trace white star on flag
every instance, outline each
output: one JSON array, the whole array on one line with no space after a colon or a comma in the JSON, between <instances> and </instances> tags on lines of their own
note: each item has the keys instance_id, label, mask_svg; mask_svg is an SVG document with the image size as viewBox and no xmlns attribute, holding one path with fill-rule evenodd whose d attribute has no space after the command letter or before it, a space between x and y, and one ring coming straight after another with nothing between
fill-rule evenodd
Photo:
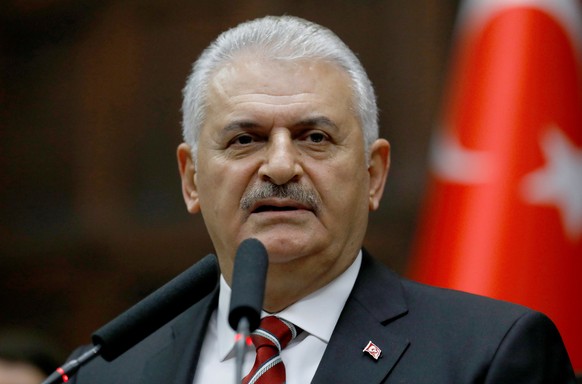
<instances>
[{"instance_id":1,"label":"white star on flag","mask_svg":"<svg viewBox=\"0 0 582 384\"><path fill-rule=\"evenodd\" d=\"M575 146L561 130L554 126L547 130L541 139L541 146L546 162L545 166L526 175L521 186L525 201L535 205L552 205L558 207L564 228L569 238L575 241L582 233L582 149Z\"/></svg>"}]
</instances>

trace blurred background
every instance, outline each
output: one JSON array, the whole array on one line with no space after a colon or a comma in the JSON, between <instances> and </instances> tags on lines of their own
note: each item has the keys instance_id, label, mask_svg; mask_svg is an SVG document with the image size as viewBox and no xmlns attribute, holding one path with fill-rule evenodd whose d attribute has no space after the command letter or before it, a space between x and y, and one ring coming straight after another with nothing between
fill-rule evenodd
<instances>
[{"instance_id":1,"label":"blurred background","mask_svg":"<svg viewBox=\"0 0 582 384\"><path fill-rule=\"evenodd\" d=\"M381 115L381 134L392 143L392 167L381 209L373 214L365 246L398 272L404 272L426 186L429 137L439 110L458 1L423 0L391 1L369 0L253 0L244 2L171 0L2 0L0 12L0 327L28 327L54 335L66 351L86 342L94 330L213 250L200 216L189 216L183 203L174 151L181 141L180 124L181 90L193 61L220 32L243 21L266 15L290 14L303 17L332 29L358 54L376 88Z\"/></svg>"}]
</instances>

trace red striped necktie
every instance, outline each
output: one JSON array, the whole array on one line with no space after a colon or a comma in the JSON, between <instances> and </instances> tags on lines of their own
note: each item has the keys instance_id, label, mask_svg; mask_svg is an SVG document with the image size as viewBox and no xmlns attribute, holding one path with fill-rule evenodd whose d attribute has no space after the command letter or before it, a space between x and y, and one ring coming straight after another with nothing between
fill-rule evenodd
<instances>
[{"instance_id":1,"label":"red striped necktie","mask_svg":"<svg viewBox=\"0 0 582 384\"><path fill-rule=\"evenodd\" d=\"M256 349L256 358L253 366L250 372L242 381L243 384L280 384L285 383L285 368L280 356L280 352L297 336L298 332L297 328L291 323L282 319L272 316L262 318L259 328L251 334L251 338Z\"/></svg>"}]
</instances>

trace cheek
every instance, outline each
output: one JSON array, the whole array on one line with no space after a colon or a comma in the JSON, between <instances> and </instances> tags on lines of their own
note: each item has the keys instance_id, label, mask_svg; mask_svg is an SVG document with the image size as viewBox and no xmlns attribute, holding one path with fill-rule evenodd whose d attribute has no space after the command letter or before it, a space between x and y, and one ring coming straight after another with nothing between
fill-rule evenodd
<instances>
[{"instance_id":1,"label":"cheek","mask_svg":"<svg viewBox=\"0 0 582 384\"><path fill-rule=\"evenodd\" d=\"M205 169L210 169L214 171L200 174L198 178L199 182L198 186L199 190L201 208L202 212L215 217L220 217L225 216L232 219L238 209L242 195L252 179L252 173L250 165L240 164L225 164L218 162L217 164L207 165Z\"/></svg>"},{"instance_id":2,"label":"cheek","mask_svg":"<svg viewBox=\"0 0 582 384\"><path fill-rule=\"evenodd\" d=\"M236 182L228 177L226 174L219 177L214 177L210 180L205 180L201 183L199 192L200 194L200 199L201 209L203 213L210 214L214 216L220 216L220 213L236 203L238 206L237 197L235 191L235 186Z\"/></svg>"},{"instance_id":3,"label":"cheek","mask_svg":"<svg viewBox=\"0 0 582 384\"><path fill-rule=\"evenodd\" d=\"M364 168L358 167L352 162L339 167L327 170L327 172L323 174L320 182L322 198L329 206L333 211L336 216L345 217L346 214L352 214L363 209L367 211L368 201L367 202L369 180L367 172Z\"/></svg>"}]
</instances>

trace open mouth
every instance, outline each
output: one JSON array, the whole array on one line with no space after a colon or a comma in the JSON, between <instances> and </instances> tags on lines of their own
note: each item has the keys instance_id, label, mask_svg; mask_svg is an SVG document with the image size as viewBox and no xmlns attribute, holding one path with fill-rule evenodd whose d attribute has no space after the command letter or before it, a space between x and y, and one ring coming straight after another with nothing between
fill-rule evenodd
<instances>
[{"instance_id":1,"label":"open mouth","mask_svg":"<svg viewBox=\"0 0 582 384\"><path fill-rule=\"evenodd\" d=\"M311 207L309 206L293 200L283 199L267 199L265 200L256 202L254 206L251 207L250 211L253 215L255 213L272 212L285 212L308 211L313 211Z\"/></svg>"},{"instance_id":2,"label":"open mouth","mask_svg":"<svg viewBox=\"0 0 582 384\"><path fill-rule=\"evenodd\" d=\"M288 211L295 211L299 209L300 208L289 206L281 206L267 205L263 205L258 207L251 213L271 212Z\"/></svg>"}]
</instances>

